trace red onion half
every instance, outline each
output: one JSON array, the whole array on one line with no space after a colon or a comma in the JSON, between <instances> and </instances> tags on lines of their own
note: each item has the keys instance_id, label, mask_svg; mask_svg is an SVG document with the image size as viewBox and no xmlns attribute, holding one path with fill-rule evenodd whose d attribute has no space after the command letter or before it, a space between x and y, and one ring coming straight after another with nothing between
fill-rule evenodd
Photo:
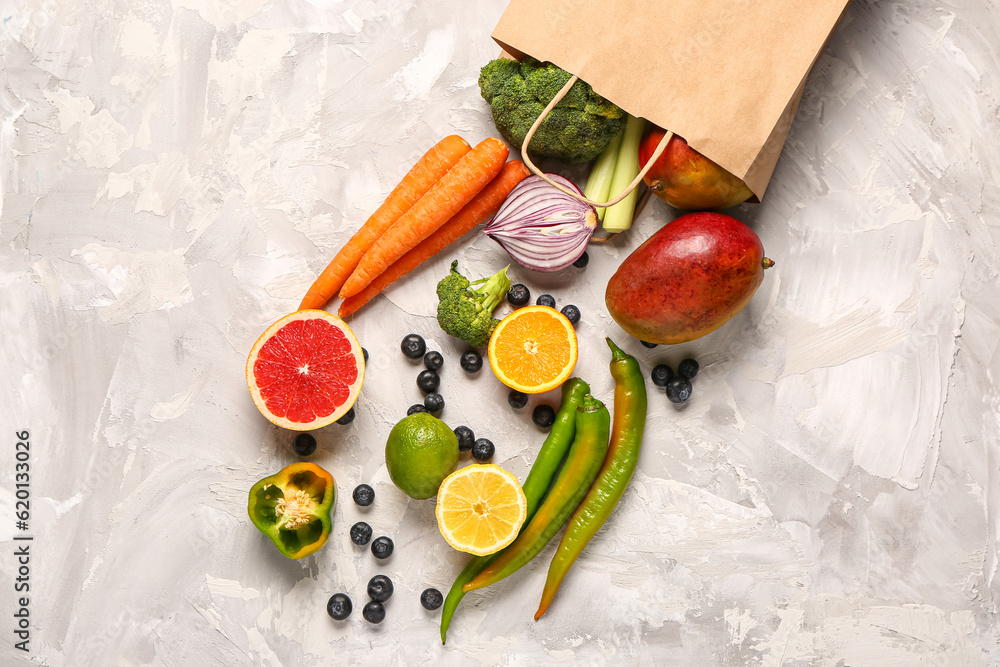
<instances>
[{"instance_id":1,"label":"red onion half","mask_svg":"<svg viewBox=\"0 0 1000 667\"><path fill-rule=\"evenodd\" d=\"M523 179L510 193L497 213L482 231L504 248L515 262L528 269L541 272L553 272L568 267L583 254L597 226L598 218L594 207L578 201L554 188L536 174ZM569 180L556 174L546 174L550 178L578 193L580 189Z\"/></svg>"}]
</instances>

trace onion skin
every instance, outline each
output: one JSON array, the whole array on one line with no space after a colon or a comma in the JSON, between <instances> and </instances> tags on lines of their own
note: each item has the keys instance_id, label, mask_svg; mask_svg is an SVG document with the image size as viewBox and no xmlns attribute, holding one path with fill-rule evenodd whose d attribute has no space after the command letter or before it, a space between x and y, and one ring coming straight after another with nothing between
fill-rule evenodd
<instances>
[{"instance_id":1,"label":"onion skin","mask_svg":"<svg viewBox=\"0 0 1000 667\"><path fill-rule=\"evenodd\" d=\"M505 249L513 260L524 268L539 272L555 272L570 266L583 254L598 223L598 217L595 209L566 195L550 185L538 176L530 176L522 181L514 188L492 220L484 228L483 232ZM558 174L547 174L550 178L578 192L576 185Z\"/></svg>"}]
</instances>

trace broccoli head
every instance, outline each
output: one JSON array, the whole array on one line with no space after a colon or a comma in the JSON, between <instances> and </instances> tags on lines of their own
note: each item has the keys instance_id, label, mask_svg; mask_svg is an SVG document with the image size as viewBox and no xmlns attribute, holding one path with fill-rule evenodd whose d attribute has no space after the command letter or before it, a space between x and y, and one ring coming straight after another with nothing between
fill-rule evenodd
<instances>
[{"instance_id":1,"label":"broccoli head","mask_svg":"<svg viewBox=\"0 0 1000 667\"><path fill-rule=\"evenodd\" d=\"M472 283L457 271L458 260L452 263L449 275L440 281L437 286L437 294L439 301L437 316L439 324L446 333L464 340L474 347L483 347L487 345L491 335L499 321L492 317L492 313L504 298L511 285L506 267L493 276Z\"/></svg>"},{"instance_id":2,"label":"broccoli head","mask_svg":"<svg viewBox=\"0 0 1000 667\"><path fill-rule=\"evenodd\" d=\"M571 74L554 65L527 58L520 62L500 57L488 63L480 70L479 83L482 96L490 105L496 127L507 141L520 147L531 126L550 101L570 78ZM625 117L624 111L596 93L584 81L578 81L543 122L532 139L529 149L533 155L555 158L568 164L579 164L595 159L622 128Z\"/></svg>"}]
</instances>

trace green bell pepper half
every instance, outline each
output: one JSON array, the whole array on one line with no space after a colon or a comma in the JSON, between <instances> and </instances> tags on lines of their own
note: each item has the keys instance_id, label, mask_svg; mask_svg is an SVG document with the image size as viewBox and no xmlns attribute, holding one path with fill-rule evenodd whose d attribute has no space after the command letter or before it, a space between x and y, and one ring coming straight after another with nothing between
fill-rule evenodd
<instances>
[{"instance_id":1,"label":"green bell pepper half","mask_svg":"<svg viewBox=\"0 0 1000 667\"><path fill-rule=\"evenodd\" d=\"M280 471L257 482L249 491L248 514L255 527L269 538L284 556L294 559L299 559L315 552L325 544L332 529L332 513L336 503L336 486L332 475L317 465L306 461L289 465Z\"/></svg>"}]
</instances>

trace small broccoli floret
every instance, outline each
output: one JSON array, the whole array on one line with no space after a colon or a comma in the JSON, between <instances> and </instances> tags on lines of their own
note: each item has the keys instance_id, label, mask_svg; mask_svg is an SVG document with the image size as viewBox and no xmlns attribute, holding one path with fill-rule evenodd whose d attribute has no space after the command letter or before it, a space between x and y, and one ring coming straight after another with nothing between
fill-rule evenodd
<instances>
[{"instance_id":1,"label":"small broccoli floret","mask_svg":"<svg viewBox=\"0 0 1000 667\"><path fill-rule=\"evenodd\" d=\"M450 274L437 284L437 294L439 301L437 318L440 326L447 334L460 338L475 347L483 347L487 345L491 335L499 321L492 317L492 313L503 300L511 284L507 274L507 267L490 277L472 283L457 271L458 260L452 262Z\"/></svg>"},{"instance_id":2,"label":"small broccoli floret","mask_svg":"<svg viewBox=\"0 0 1000 667\"><path fill-rule=\"evenodd\" d=\"M569 164L579 164L596 158L623 126L625 114L623 110L594 92L588 84L578 81L542 123L532 139L530 150L533 155L556 158ZM510 143L521 146L528 131L548 103L569 79L571 74L550 63L541 63L529 57L520 62L502 58L490 62L481 69L479 83L483 98L490 103L494 121L502 136Z\"/></svg>"}]
</instances>

